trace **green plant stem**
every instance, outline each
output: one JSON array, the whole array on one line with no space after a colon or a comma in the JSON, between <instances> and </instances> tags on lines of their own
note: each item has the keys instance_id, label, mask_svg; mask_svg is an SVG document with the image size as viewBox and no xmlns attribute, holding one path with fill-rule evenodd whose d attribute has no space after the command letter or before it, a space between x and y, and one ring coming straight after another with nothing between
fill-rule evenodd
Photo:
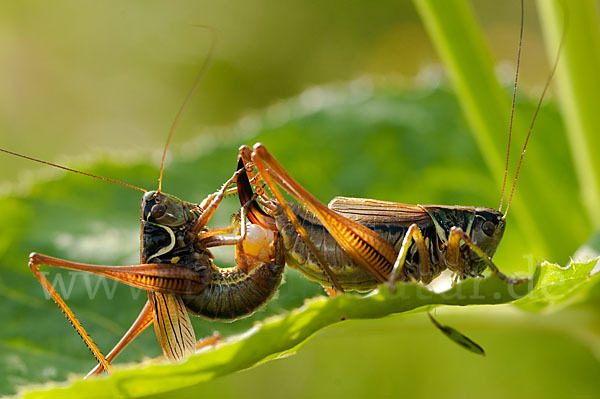
<instances>
[{"instance_id":1,"label":"green plant stem","mask_svg":"<svg viewBox=\"0 0 600 399\"><path fill-rule=\"evenodd\" d=\"M600 102L600 80L598 76L600 69L600 25L598 3L593 0L581 0L564 2L557 0L537 0L542 28L546 40L548 56L552 64L562 38L565 22L568 24L564 47L556 74L556 82L558 90L558 101L564 116L574 161L580 184L584 205L591 221L595 228L600 228L600 157L596 154L600 148L600 113L598 109Z\"/></svg>"}]
</instances>

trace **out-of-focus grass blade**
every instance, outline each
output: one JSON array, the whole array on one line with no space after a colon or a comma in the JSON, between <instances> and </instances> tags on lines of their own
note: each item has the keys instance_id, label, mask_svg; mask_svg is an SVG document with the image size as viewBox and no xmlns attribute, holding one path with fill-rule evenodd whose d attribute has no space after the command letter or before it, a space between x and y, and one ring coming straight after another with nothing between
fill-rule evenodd
<instances>
[{"instance_id":1,"label":"out-of-focus grass blade","mask_svg":"<svg viewBox=\"0 0 600 399\"><path fill-rule=\"evenodd\" d=\"M561 41L565 24L567 28L564 48L556 74L557 97L566 125L572 153L581 187L581 194L589 217L596 228L600 228L600 158L596 155L600 145L600 115L598 108L600 101L600 78L598 74L600 70L600 24L598 2L593 0L564 1L554 0L537 0L541 23L546 40L549 62L552 62Z\"/></svg>"}]
</instances>

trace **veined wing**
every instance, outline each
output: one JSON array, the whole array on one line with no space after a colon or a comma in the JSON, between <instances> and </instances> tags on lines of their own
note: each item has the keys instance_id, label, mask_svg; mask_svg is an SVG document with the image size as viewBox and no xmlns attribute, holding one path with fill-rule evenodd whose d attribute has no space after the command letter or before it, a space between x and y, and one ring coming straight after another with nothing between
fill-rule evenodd
<instances>
[{"instance_id":1,"label":"veined wing","mask_svg":"<svg viewBox=\"0 0 600 399\"><path fill-rule=\"evenodd\" d=\"M343 197L335 197L328 205L329 208L339 213L349 219L362 223L406 223L410 224L429 219L429 216L421 206L415 205L370 199Z\"/></svg>"},{"instance_id":2,"label":"veined wing","mask_svg":"<svg viewBox=\"0 0 600 399\"><path fill-rule=\"evenodd\" d=\"M156 292L148 291L148 298L153 310L154 318L154 326L159 343L166 358L175 361L181 360L195 351L196 341L195 335L189 315L180 296Z\"/></svg>"}]
</instances>

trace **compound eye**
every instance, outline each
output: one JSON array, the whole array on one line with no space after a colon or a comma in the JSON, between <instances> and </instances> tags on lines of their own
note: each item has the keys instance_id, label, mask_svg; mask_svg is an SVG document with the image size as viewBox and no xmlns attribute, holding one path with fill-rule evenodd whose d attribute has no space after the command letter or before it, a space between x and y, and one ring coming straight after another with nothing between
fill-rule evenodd
<instances>
[{"instance_id":1,"label":"compound eye","mask_svg":"<svg viewBox=\"0 0 600 399\"><path fill-rule=\"evenodd\" d=\"M490 237L494 234L496 227L494 223L490 221L486 221L482 226L482 229L485 234Z\"/></svg>"},{"instance_id":2,"label":"compound eye","mask_svg":"<svg viewBox=\"0 0 600 399\"><path fill-rule=\"evenodd\" d=\"M152 207L150 212L151 216L155 219L158 219L162 217L166 213L167 207L163 204L157 204Z\"/></svg>"}]
</instances>

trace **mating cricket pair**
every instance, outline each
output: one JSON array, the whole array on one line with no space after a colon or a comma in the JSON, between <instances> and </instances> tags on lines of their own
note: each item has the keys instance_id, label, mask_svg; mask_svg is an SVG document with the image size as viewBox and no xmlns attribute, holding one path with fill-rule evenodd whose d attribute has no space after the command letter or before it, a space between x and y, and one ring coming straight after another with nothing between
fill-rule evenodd
<instances>
[{"instance_id":1,"label":"mating cricket pair","mask_svg":"<svg viewBox=\"0 0 600 399\"><path fill-rule=\"evenodd\" d=\"M253 150L245 146L240 149L236 171L216 193L210 195L198 205L181 200L160 190L144 191L141 204L141 261L140 265L112 266L82 264L35 253L30 254L29 265L36 277L60 307L99 362L90 374L111 370L111 362L136 336L152 324L165 357L175 361L183 359L199 347L216 342L218 335L197 342L188 313L211 320L232 320L251 315L269 301L279 287L286 263L327 288L340 292L347 290L369 291L386 282L393 288L398 281L420 281L426 284L446 269L453 271L458 279L477 277L487 268L512 284L520 282L501 274L491 259L503 235L506 214L493 209L456 206L412 205L368 199L337 197L327 207L308 192L288 174L262 144L256 144ZM108 355L104 356L61 297L39 270L40 265L45 265L98 274L146 291L149 298L132 326ZM226 195L239 195L240 208L231 225L223 228L207 228L208 223ZM214 264L210 248L224 245L235 246L236 267L220 268ZM301 204L288 203L279 189L279 185Z\"/></svg>"},{"instance_id":2,"label":"mating cricket pair","mask_svg":"<svg viewBox=\"0 0 600 399\"><path fill-rule=\"evenodd\" d=\"M486 268L512 285L520 282L501 273L491 259L504 233L506 216L511 203L520 168L536 117L558 62L558 54L540 99L523 148L506 208L502 213L510 149L511 127L509 131L505 175L499 209L457 206L411 205L378 200L337 197L326 206L313 196L291 177L262 144L257 144L252 150L245 146L240 148L236 172L220 189L196 205L162 192L161 187L166 152L175 127L198 86L207 64L203 65L198 78L175 120L164 149L157 191L149 191L121 182L93 175L5 150L0 151L70 171L130 187L144 192L141 204L141 259L139 265L109 266L82 264L35 253L30 254L29 265L36 277L61 308L99 362L90 375L110 370L112 361L136 336L152 324L165 357L172 360L181 360L201 346L216 342L218 335L197 342L188 313L212 320L232 320L250 315L263 306L278 290L286 264L333 292L373 290L381 284L389 284L392 291L398 282L418 281L427 284L447 268L459 279L482 276ZM146 291L149 298L134 323L107 356L102 353L58 293L38 269L45 265L98 274ZM238 195L241 207L230 227L212 228L206 226L226 195ZM209 249L223 245L234 246L236 267L218 268ZM512 128L519 61L517 63L511 118ZM299 204L288 203L278 187L292 196Z\"/></svg>"}]
</instances>

